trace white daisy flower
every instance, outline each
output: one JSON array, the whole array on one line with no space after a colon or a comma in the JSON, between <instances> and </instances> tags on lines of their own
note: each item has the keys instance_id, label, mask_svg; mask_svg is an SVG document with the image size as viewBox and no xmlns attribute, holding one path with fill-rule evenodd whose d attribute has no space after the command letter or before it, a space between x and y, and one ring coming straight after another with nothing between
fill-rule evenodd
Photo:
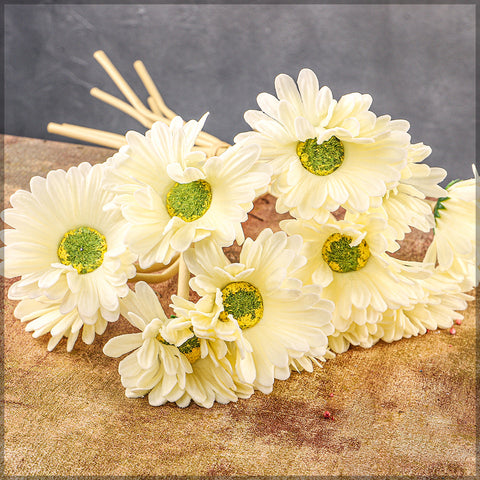
<instances>
[{"instance_id":1,"label":"white daisy flower","mask_svg":"<svg viewBox=\"0 0 480 480\"><path fill-rule=\"evenodd\" d=\"M208 237L223 246L231 245L235 239L241 244L244 238L241 223L247 219L247 212L251 210L256 194L265 191L270 180L270 167L258 163L259 147L252 145L243 147L239 144L231 147L219 156L206 159L205 153L192 149L206 119L205 114L200 121L189 121L184 125L181 117L176 117L169 126L157 121L145 136L135 132L127 132L126 137L128 144L110 159L107 171L111 190L116 194L115 205L119 207L128 222L126 242L133 252L139 255L140 267L145 268L155 263L168 263L177 252L183 252L193 243Z\"/></svg>"},{"instance_id":2,"label":"white daisy flower","mask_svg":"<svg viewBox=\"0 0 480 480\"><path fill-rule=\"evenodd\" d=\"M169 322L154 291L144 282L137 282L135 291L122 300L122 315L141 332L123 335L110 339L104 347L104 354L113 357L119 357L129 352L132 352L120 362L119 368L122 384L126 389L126 396L130 398L141 397L148 394L148 400L151 405L158 406L172 401L181 407L189 406L191 400L203 407L210 408L214 402L226 403L251 396L254 388L240 382L232 373L231 365L223 358L226 352L224 342L210 342L193 335L190 322L185 319L177 319L184 324L180 329L178 321L175 329L169 328Z\"/></svg>"},{"instance_id":3,"label":"white daisy flower","mask_svg":"<svg viewBox=\"0 0 480 480\"><path fill-rule=\"evenodd\" d=\"M11 198L12 207L3 212L3 220L13 228L2 231L6 246L3 253L6 278L21 277L9 290L9 298L15 300L33 299L38 298L40 303L46 301L56 302L57 315L76 319L73 323L94 326L98 323L97 331L102 330L106 321L117 321L119 314L119 299L128 293L127 280L135 275L134 262L136 258L123 243L126 224L119 212L103 210L103 206L113 200L113 195L103 188L103 166L83 163L66 171L58 170L49 172L46 178L35 176L30 181L31 192L19 190ZM84 339L93 340L91 327L87 327ZM28 303L29 315L34 314L34 303Z\"/></svg>"},{"instance_id":4,"label":"white daisy flower","mask_svg":"<svg viewBox=\"0 0 480 480\"><path fill-rule=\"evenodd\" d=\"M283 213L288 211L297 218L309 219L315 218L320 224L327 220L329 211L334 211L340 206L356 212L365 212L374 200L382 197L391 183L400 180L402 170L406 165L407 149L410 139L408 122L401 120L393 120L387 115L378 117L369 110L372 100L370 95L355 93L344 95L338 102L333 99L330 89L324 86L320 90L317 78L310 69L302 69L298 77L297 86L292 78L283 74L276 77L275 86L278 99L267 93L258 94L257 101L262 111L249 110L245 114L245 119L254 131L240 134L234 140L259 144L262 149L260 160L272 165L273 169L271 192L278 198L276 206L278 212Z\"/></svg>"},{"instance_id":5,"label":"white daisy flower","mask_svg":"<svg viewBox=\"0 0 480 480\"><path fill-rule=\"evenodd\" d=\"M434 226L434 218L430 202L426 201L426 196L443 197L447 192L437 184L445 178L447 172L441 168L435 167L431 168L426 164L421 162L430 155L432 148L420 143L408 146L407 166L401 172L401 177L398 183L394 183L393 188L389 189L383 198L380 205L371 207L365 215L375 214L385 218L394 231L395 240L402 240L412 227L428 233ZM355 223L356 216L347 211L345 218ZM395 251L400 246L395 242L389 246L388 251Z\"/></svg>"},{"instance_id":6,"label":"white daisy flower","mask_svg":"<svg viewBox=\"0 0 480 480\"><path fill-rule=\"evenodd\" d=\"M197 309L177 297L172 297L176 309L187 314L198 337L229 340L229 358L234 365L240 379L265 393L271 392L274 379L287 379L290 374L290 366L295 367L297 360L311 370L310 356L323 360L327 351L327 336L333 332L331 321L332 302L320 298L320 286L304 286L295 276L296 272L307 260L299 254L302 242L299 236L288 237L284 232L273 233L270 229L264 229L255 241L248 237L243 246L238 263L230 263L219 246L211 242L202 242L184 254L189 270L196 276L190 280L190 285L202 298L202 304Z\"/></svg>"},{"instance_id":7,"label":"white daisy flower","mask_svg":"<svg viewBox=\"0 0 480 480\"><path fill-rule=\"evenodd\" d=\"M24 322L29 322L24 329L28 332L33 332L32 337L37 338L45 334L50 333L51 337L48 343L47 349L51 352L64 337L68 338L66 348L68 352L72 351L81 330L81 337L84 343L89 344L93 343L96 334L101 336L106 329L108 323L106 319L98 312L86 322L79 314L77 308L65 314L60 311L61 302L50 300L45 297L41 297L34 299L25 299L20 301L14 311L14 316Z\"/></svg>"},{"instance_id":8,"label":"white daisy flower","mask_svg":"<svg viewBox=\"0 0 480 480\"><path fill-rule=\"evenodd\" d=\"M439 272L447 272L461 282L465 282L472 288L476 283L475 274L476 224L475 220L476 198L476 188L478 191L478 175L475 171L475 177L467 180L452 182L447 188L447 196L439 198L434 208L435 222L434 238L426 253L424 262L434 265Z\"/></svg>"},{"instance_id":9,"label":"white daisy flower","mask_svg":"<svg viewBox=\"0 0 480 480\"><path fill-rule=\"evenodd\" d=\"M308 258L308 263L297 273L306 284L314 283L323 286L322 297L334 301L333 324L336 331L329 337L329 345L334 352L340 353L346 350L352 344L367 347L372 346L371 337L375 332L382 315L388 308L393 309L411 305L412 301L417 300L421 290L413 279L421 270L421 264L408 264L395 259L385 254L390 234L384 234L388 229L384 218L373 216L362 216L357 224L343 220L337 221L331 216L329 222L322 225L312 220L287 220L280 222L281 228L291 235L300 234L304 240L302 254Z\"/></svg>"},{"instance_id":10,"label":"white daisy flower","mask_svg":"<svg viewBox=\"0 0 480 480\"><path fill-rule=\"evenodd\" d=\"M373 343L382 340L388 343L420 334L424 334L429 330L434 330L438 328L446 329L451 327L454 321L463 319L463 315L458 312L467 309L467 302L474 298L462 292L462 288L454 278L441 272L435 272L432 276L424 280L419 280L425 294L423 299L409 307L386 311L378 324L378 328L372 338Z\"/></svg>"}]
</instances>

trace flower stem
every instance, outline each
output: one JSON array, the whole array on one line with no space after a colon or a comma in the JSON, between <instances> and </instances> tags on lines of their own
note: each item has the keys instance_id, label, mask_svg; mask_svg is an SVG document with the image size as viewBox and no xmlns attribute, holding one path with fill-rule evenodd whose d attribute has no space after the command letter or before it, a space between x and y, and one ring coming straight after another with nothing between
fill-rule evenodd
<instances>
[{"instance_id":1,"label":"flower stem","mask_svg":"<svg viewBox=\"0 0 480 480\"><path fill-rule=\"evenodd\" d=\"M130 281L134 282L141 281L145 281L152 284L155 283L160 283L168 280L177 274L179 270L180 259L178 258L173 263L162 271L158 273L141 272L137 272L136 276Z\"/></svg>"},{"instance_id":2,"label":"flower stem","mask_svg":"<svg viewBox=\"0 0 480 480\"><path fill-rule=\"evenodd\" d=\"M160 273L161 270L165 270L176 262L178 263L177 261L179 257L179 254L176 254L168 264L158 263L156 263L151 266L146 268L142 268L138 265L136 265L137 274L138 273Z\"/></svg>"},{"instance_id":3,"label":"flower stem","mask_svg":"<svg viewBox=\"0 0 480 480\"><path fill-rule=\"evenodd\" d=\"M134 67L149 95L147 102L150 109L143 103L103 51L94 52L94 57L105 70L129 103L126 102L95 87L91 89L90 94L96 98L131 116L149 130L155 122L160 121L169 125L177 113L168 108L143 63L138 60L134 63ZM118 149L126 143L125 137L109 132L66 124L61 125L50 122L47 127L48 132L85 141L106 147ZM198 135L195 143L198 150L205 152L207 156L219 155L229 148L229 144L210 134L202 131Z\"/></svg>"},{"instance_id":4,"label":"flower stem","mask_svg":"<svg viewBox=\"0 0 480 480\"><path fill-rule=\"evenodd\" d=\"M179 261L178 281L177 294L178 296L185 299L189 300L189 287L190 273L185 262L183 252L180 256Z\"/></svg>"},{"instance_id":5,"label":"flower stem","mask_svg":"<svg viewBox=\"0 0 480 480\"><path fill-rule=\"evenodd\" d=\"M51 133L77 139L110 148L117 149L126 144L126 140L124 136L108 132L95 129L68 124L58 124L51 121L47 126L47 131Z\"/></svg>"}]
</instances>

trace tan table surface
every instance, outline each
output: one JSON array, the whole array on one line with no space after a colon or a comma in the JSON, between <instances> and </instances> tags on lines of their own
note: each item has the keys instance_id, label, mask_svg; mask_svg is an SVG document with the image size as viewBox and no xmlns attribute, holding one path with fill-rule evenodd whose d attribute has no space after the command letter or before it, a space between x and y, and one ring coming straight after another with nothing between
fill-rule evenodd
<instances>
[{"instance_id":1,"label":"tan table surface","mask_svg":"<svg viewBox=\"0 0 480 480\"><path fill-rule=\"evenodd\" d=\"M110 337L132 330L124 318L113 324L90 347L78 341L72 353L66 353L64 340L53 352L46 352L47 336L35 340L12 315L16 302L5 300L4 368L5 390L5 474L14 476L155 475L276 476L339 475L372 476L415 475L431 477L448 475L463 477L475 475L475 320L473 301L465 313L465 319L454 336L443 330L389 344L381 342L370 349L353 348L310 373L293 374L289 380L276 382L271 396L256 392L250 399L206 409L194 405L181 409L173 405L152 408L146 399L126 399L117 370L119 360L103 356L102 347ZM42 140L5 136L5 207L10 195L19 188L27 188L31 175L43 175L55 168L66 169L83 161L98 163L111 156L112 150ZM246 233L254 236L265 226L276 226L281 216L274 213L272 196L258 199ZM403 258L420 259L430 238L417 232L406 241L400 254ZM169 295L174 292L174 279L156 288L165 308L169 302ZM322 415L326 409L334 415L334 420L325 420Z\"/></svg>"}]
</instances>

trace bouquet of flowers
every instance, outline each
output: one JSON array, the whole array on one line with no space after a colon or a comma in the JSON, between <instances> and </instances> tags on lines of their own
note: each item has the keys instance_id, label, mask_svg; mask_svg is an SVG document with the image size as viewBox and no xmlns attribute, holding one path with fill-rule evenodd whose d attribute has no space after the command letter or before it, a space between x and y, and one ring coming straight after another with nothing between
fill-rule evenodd
<instances>
[{"instance_id":1,"label":"bouquet of flowers","mask_svg":"<svg viewBox=\"0 0 480 480\"><path fill-rule=\"evenodd\" d=\"M475 237L475 193L478 176L439 187L447 171L424 164L432 149L422 143L411 144L408 121L375 115L370 109L372 98L369 94L352 93L335 100L329 87L321 87L313 70L301 69L297 81L282 73L275 80L276 96L261 92L257 99L260 110L248 110L244 117L252 130L237 135L232 146L203 131L207 116L185 122L166 106L142 62L133 64L148 91L148 109L102 52L96 52L95 56L126 97L128 103L95 88L90 93L138 119L148 130L145 134L129 131L125 136L78 126L50 124L48 130L119 150L103 164L93 166L88 163L31 179L29 191L17 190L1 218L11 227L3 230L5 277L20 277L9 289L8 298L19 301L14 313L36 337L50 333L49 351L65 337L67 350L71 352L79 336L89 345L122 315L138 332L112 337L104 347L105 355L121 358L119 372L127 397L147 397L152 406L173 402L184 408L192 401L204 407L250 397L255 390L271 393L275 379L286 380L292 371L309 371L353 345L369 348L380 340L388 342L425 333L427 329L450 328L472 297L467 294L476 284ZM256 239L245 238L243 226L256 198L268 192L276 198L276 210L292 217L279 223L280 232L265 228ZM435 231L423 262L405 261L391 256L412 227L424 232ZM177 276L178 292L170 297L174 315L168 317L151 285ZM232 263L222 250L235 242L242 247L237 261ZM197 293L198 301L190 301L190 288Z\"/></svg>"}]
</instances>

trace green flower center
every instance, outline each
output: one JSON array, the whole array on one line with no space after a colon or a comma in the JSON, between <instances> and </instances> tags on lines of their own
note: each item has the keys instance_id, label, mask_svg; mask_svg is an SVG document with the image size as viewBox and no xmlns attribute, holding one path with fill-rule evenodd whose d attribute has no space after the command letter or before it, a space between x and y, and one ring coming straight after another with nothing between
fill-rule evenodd
<instances>
[{"instance_id":1,"label":"green flower center","mask_svg":"<svg viewBox=\"0 0 480 480\"><path fill-rule=\"evenodd\" d=\"M227 285L221 290L224 310L218 318L223 321L228 321L228 314L232 315L238 323L241 329L247 329L252 327L258 323L263 316L264 309L262 296L257 288L249 283L241 281L242 282L233 282Z\"/></svg>"},{"instance_id":2,"label":"green flower center","mask_svg":"<svg viewBox=\"0 0 480 480\"><path fill-rule=\"evenodd\" d=\"M84 274L92 272L102 265L104 256L107 249L106 237L96 230L90 227L83 226L67 231L64 235L58 247L57 254L61 263L65 265L70 265L77 270L78 274Z\"/></svg>"},{"instance_id":3,"label":"green flower center","mask_svg":"<svg viewBox=\"0 0 480 480\"><path fill-rule=\"evenodd\" d=\"M337 137L334 136L318 145L315 137L302 142L298 142L296 152L303 167L311 173L320 176L325 176L331 174L342 165L345 156L343 143Z\"/></svg>"},{"instance_id":4,"label":"green flower center","mask_svg":"<svg viewBox=\"0 0 480 480\"><path fill-rule=\"evenodd\" d=\"M175 183L168 193L166 204L168 213L171 217L176 216L187 222L191 222L196 220L204 215L210 207L212 199L212 193L210 184L204 180L198 180L185 184Z\"/></svg>"},{"instance_id":5,"label":"green flower center","mask_svg":"<svg viewBox=\"0 0 480 480\"><path fill-rule=\"evenodd\" d=\"M195 363L201 356L200 343L198 338L195 335L178 347L177 347L180 352L185 355L188 360L191 364ZM168 345L173 345L168 342L164 340L162 336L159 333L156 337L157 340L163 344Z\"/></svg>"},{"instance_id":6,"label":"green flower center","mask_svg":"<svg viewBox=\"0 0 480 480\"><path fill-rule=\"evenodd\" d=\"M359 270L365 266L370 256L370 250L365 240L362 240L358 246L349 246L353 239L352 237L338 233L334 233L327 238L322 248L322 255L324 260L333 271L343 273Z\"/></svg>"}]
</instances>

